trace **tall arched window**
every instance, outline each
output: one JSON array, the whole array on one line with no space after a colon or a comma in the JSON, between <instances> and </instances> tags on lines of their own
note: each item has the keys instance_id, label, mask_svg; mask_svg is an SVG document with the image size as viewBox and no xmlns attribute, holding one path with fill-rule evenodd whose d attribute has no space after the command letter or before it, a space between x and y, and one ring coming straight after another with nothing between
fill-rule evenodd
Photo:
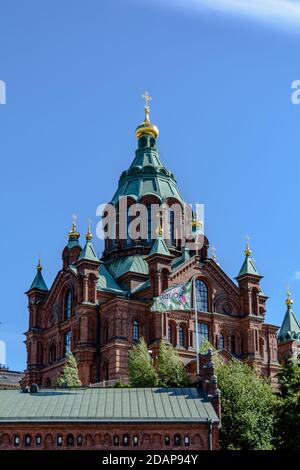
<instances>
[{"instance_id":1,"label":"tall arched window","mask_svg":"<svg viewBox=\"0 0 300 470\"><path fill-rule=\"evenodd\" d=\"M56 355L56 347L55 343L52 343L49 349L49 361L50 365L55 363L57 358Z\"/></svg>"},{"instance_id":2,"label":"tall arched window","mask_svg":"<svg viewBox=\"0 0 300 470\"><path fill-rule=\"evenodd\" d=\"M175 245L175 226L174 221L175 217L174 216L174 212L173 210L169 210L168 213L169 232L170 236L170 243L171 245Z\"/></svg>"},{"instance_id":3,"label":"tall arched window","mask_svg":"<svg viewBox=\"0 0 300 470\"><path fill-rule=\"evenodd\" d=\"M206 312L209 310L208 299L208 289L206 285L203 281L199 279L195 281L196 287L196 292L197 310L200 311Z\"/></svg>"},{"instance_id":4,"label":"tall arched window","mask_svg":"<svg viewBox=\"0 0 300 470\"><path fill-rule=\"evenodd\" d=\"M182 347L186 347L187 345L187 335L186 328L182 325L180 325L179 328L179 345Z\"/></svg>"},{"instance_id":5,"label":"tall arched window","mask_svg":"<svg viewBox=\"0 0 300 470\"><path fill-rule=\"evenodd\" d=\"M64 356L71 352L71 329L64 334Z\"/></svg>"},{"instance_id":6,"label":"tall arched window","mask_svg":"<svg viewBox=\"0 0 300 470\"><path fill-rule=\"evenodd\" d=\"M134 320L133 325L133 342L138 342L139 340L140 333L139 332L139 322L136 320Z\"/></svg>"},{"instance_id":7,"label":"tall arched window","mask_svg":"<svg viewBox=\"0 0 300 470\"><path fill-rule=\"evenodd\" d=\"M66 293L65 297L64 312L64 319L66 320L70 318L72 313L72 301L73 293L72 295L72 290L70 287Z\"/></svg>"},{"instance_id":8,"label":"tall arched window","mask_svg":"<svg viewBox=\"0 0 300 470\"><path fill-rule=\"evenodd\" d=\"M171 344L175 347L177 344L177 337L176 339L177 334L176 325L174 322L170 321L168 325L168 339Z\"/></svg>"},{"instance_id":9,"label":"tall arched window","mask_svg":"<svg viewBox=\"0 0 300 470\"><path fill-rule=\"evenodd\" d=\"M220 349L224 349L225 347L225 340L224 335L223 333L219 335L219 341L218 348Z\"/></svg>"},{"instance_id":10,"label":"tall arched window","mask_svg":"<svg viewBox=\"0 0 300 470\"><path fill-rule=\"evenodd\" d=\"M258 305L257 298L257 293L256 289L252 289L252 294L251 292L252 300L252 313L256 315L258 314L258 307L257 309Z\"/></svg>"}]
</instances>

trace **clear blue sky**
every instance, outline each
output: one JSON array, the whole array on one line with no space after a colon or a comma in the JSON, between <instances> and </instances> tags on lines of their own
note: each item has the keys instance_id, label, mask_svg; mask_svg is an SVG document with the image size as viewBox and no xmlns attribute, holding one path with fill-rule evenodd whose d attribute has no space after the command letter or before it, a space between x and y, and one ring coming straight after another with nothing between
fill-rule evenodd
<instances>
[{"instance_id":1,"label":"clear blue sky","mask_svg":"<svg viewBox=\"0 0 300 470\"><path fill-rule=\"evenodd\" d=\"M300 317L300 281L295 273L300 271L299 164L299 139L300 107L291 104L291 82L300 78L299 37L296 32L297 17L279 26L268 17L268 12L240 12L228 8L217 10L205 6L197 8L194 1L172 1L52 0L22 2L1 2L0 55L0 80L6 80L8 104L0 106L1 190L1 288L0 339L7 341L7 365L21 370L25 365L24 333L28 325L27 299L24 294L34 277L37 258L41 254L46 282L50 286L61 265L61 252L66 242L72 213L77 212L79 232L85 234L87 218L91 218L95 227L97 205L110 200L116 188L119 175L132 161L136 144L134 129L143 117L142 91L147 90L152 94L151 117L160 129L159 147L164 164L176 174L179 186L187 202L205 203L206 234L217 249L217 256L222 268L233 278L242 265L245 235L250 234L253 253L258 269L264 275L263 290L269 295L267 321L279 325L284 313L285 288L289 284L293 292L295 310ZM101 242L94 239L99 252Z\"/></svg>"}]
</instances>

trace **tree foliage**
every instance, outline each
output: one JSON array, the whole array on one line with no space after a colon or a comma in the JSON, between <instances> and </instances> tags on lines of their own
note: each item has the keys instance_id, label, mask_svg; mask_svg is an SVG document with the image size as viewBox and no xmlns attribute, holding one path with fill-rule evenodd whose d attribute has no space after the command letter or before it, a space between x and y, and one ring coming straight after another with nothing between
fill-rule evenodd
<instances>
[{"instance_id":1,"label":"tree foliage","mask_svg":"<svg viewBox=\"0 0 300 470\"><path fill-rule=\"evenodd\" d=\"M260 450L273 448L273 436L275 421L275 408L277 400L272 388L265 380L257 375L255 370L246 365L235 361L225 364L217 366L217 374L219 386L221 393L222 425L220 436L220 442L223 449L238 449L251 450L256 449Z\"/></svg>"},{"instance_id":2,"label":"tree foliage","mask_svg":"<svg viewBox=\"0 0 300 470\"><path fill-rule=\"evenodd\" d=\"M78 387L82 385L80 379L79 379L77 363L75 358L73 354L71 352L67 354L66 358L66 362L63 369L56 382L56 385L60 387Z\"/></svg>"},{"instance_id":3,"label":"tree foliage","mask_svg":"<svg viewBox=\"0 0 300 470\"><path fill-rule=\"evenodd\" d=\"M277 424L277 446L281 449L300 449L300 364L291 360L281 369L278 375L278 379L280 387L281 399L277 412L278 417Z\"/></svg>"},{"instance_id":4,"label":"tree foliage","mask_svg":"<svg viewBox=\"0 0 300 470\"><path fill-rule=\"evenodd\" d=\"M163 341L161 341L159 354L157 363L158 381L159 386L164 387L175 387L184 386L188 385L188 379L184 370L184 366L179 357L178 353L173 346L169 345Z\"/></svg>"},{"instance_id":5,"label":"tree foliage","mask_svg":"<svg viewBox=\"0 0 300 470\"><path fill-rule=\"evenodd\" d=\"M128 365L129 377L131 386L136 387L153 387L157 385L158 379L157 374L153 365L147 346L143 337L141 337L139 341L129 352Z\"/></svg>"}]
</instances>

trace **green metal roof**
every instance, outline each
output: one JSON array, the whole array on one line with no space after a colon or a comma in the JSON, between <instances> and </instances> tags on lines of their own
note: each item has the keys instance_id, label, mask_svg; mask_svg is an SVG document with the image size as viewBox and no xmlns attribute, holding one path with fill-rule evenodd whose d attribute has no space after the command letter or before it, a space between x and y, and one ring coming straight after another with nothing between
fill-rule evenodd
<instances>
[{"instance_id":1,"label":"green metal roof","mask_svg":"<svg viewBox=\"0 0 300 470\"><path fill-rule=\"evenodd\" d=\"M173 271L174 270L178 268L179 266L183 264L187 261L191 259L191 257L189 251L186 247L184 247L182 255L179 257L174 258L171 263L171 267Z\"/></svg>"},{"instance_id":2,"label":"green metal roof","mask_svg":"<svg viewBox=\"0 0 300 470\"><path fill-rule=\"evenodd\" d=\"M202 397L197 388L89 388L85 389L67 389L41 390L37 393L32 394L14 390L0 390L0 422L88 422L181 422L206 422L210 420L214 422L219 421L212 405L207 398Z\"/></svg>"},{"instance_id":3,"label":"green metal roof","mask_svg":"<svg viewBox=\"0 0 300 470\"><path fill-rule=\"evenodd\" d=\"M288 304L286 313L281 327L278 332L277 336L280 343L281 342L290 339L299 339L300 341L300 326L298 322L295 314L292 309L291 305L289 305Z\"/></svg>"},{"instance_id":4,"label":"green metal roof","mask_svg":"<svg viewBox=\"0 0 300 470\"><path fill-rule=\"evenodd\" d=\"M147 261L145 261L145 257L140 255L133 255L135 256L120 257L112 261L105 263L108 269L115 279L117 279L127 272L135 272L141 274L147 275L149 274Z\"/></svg>"},{"instance_id":5,"label":"green metal roof","mask_svg":"<svg viewBox=\"0 0 300 470\"><path fill-rule=\"evenodd\" d=\"M115 293L124 295L124 291L123 290L117 283L113 277L107 269L103 263L102 262L99 268L99 278L97 284L97 289L99 290L110 291Z\"/></svg>"},{"instance_id":6,"label":"green metal roof","mask_svg":"<svg viewBox=\"0 0 300 470\"><path fill-rule=\"evenodd\" d=\"M132 294L135 293L139 292L146 289L150 287L151 283L150 285L150 279L147 280L133 289L131 291Z\"/></svg>"},{"instance_id":7,"label":"green metal roof","mask_svg":"<svg viewBox=\"0 0 300 470\"><path fill-rule=\"evenodd\" d=\"M98 258L91 241L87 241L84 247L79 256L78 261L80 260L84 260L93 261L99 262L99 258Z\"/></svg>"},{"instance_id":8,"label":"green metal roof","mask_svg":"<svg viewBox=\"0 0 300 470\"><path fill-rule=\"evenodd\" d=\"M78 240L76 239L72 239L68 241L67 246L70 249L76 246L79 246L77 247L81 248L81 246Z\"/></svg>"},{"instance_id":9,"label":"green metal roof","mask_svg":"<svg viewBox=\"0 0 300 470\"><path fill-rule=\"evenodd\" d=\"M49 290L45 282L42 274L41 271L37 271L36 275L29 289L29 290L34 289L42 290L43 291L47 291Z\"/></svg>"},{"instance_id":10,"label":"green metal roof","mask_svg":"<svg viewBox=\"0 0 300 470\"><path fill-rule=\"evenodd\" d=\"M183 202L173 173L166 169L160 159L159 153L157 149L151 149L149 148L137 149L135 154L135 158L129 169L121 174L118 185L118 189L112 199L112 203L117 203L120 197L126 196L130 196L137 200L143 196L149 194L153 194L164 200L171 197Z\"/></svg>"},{"instance_id":11,"label":"green metal roof","mask_svg":"<svg viewBox=\"0 0 300 470\"><path fill-rule=\"evenodd\" d=\"M255 266L253 261L250 257L249 255L246 255L244 262L237 277L244 275L250 274L251 275L258 275L259 277L259 274Z\"/></svg>"},{"instance_id":12,"label":"green metal roof","mask_svg":"<svg viewBox=\"0 0 300 470\"><path fill-rule=\"evenodd\" d=\"M170 256L170 253L168 248L166 245L165 241L160 237L158 237L154 242L149 255L150 256L154 254L157 254Z\"/></svg>"}]
</instances>

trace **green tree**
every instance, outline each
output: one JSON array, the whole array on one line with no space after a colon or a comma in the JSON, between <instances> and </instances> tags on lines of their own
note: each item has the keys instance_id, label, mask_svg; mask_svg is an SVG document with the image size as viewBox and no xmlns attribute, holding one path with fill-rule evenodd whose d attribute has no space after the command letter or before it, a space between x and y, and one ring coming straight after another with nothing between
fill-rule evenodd
<instances>
[{"instance_id":1,"label":"green tree","mask_svg":"<svg viewBox=\"0 0 300 470\"><path fill-rule=\"evenodd\" d=\"M63 369L56 382L56 385L60 387L78 387L82 385L78 374L78 369L76 360L74 356L71 352L69 352L66 357L66 362Z\"/></svg>"},{"instance_id":2,"label":"green tree","mask_svg":"<svg viewBox=\"0 0 300 470\"><path fill-rule=\"evenodd\" d=\"M278 417L277 424L277 446L281 449L300 449L300 368L300 364L291 360L285 365L284 365L278 375L278 383L279 381L281 400L277 412Z\"/></svg>"},{"instance_id":3,"label":"green tree","mask_svg":"<svg viewBox=\"0 0 300 470\"><path fill-rule=\"evenodd\" d=\"M129 376L131 386L136 387L153 387L157 385L157 374L153 365L147 346L143 337L141 337L139 341L129 352L128 364Z\"/></svg>"},{"instance_id":4,"label":"green tree","mask_svg":"<svg viewBox=\"0 0 300 470\"><path fill-rule=\"evenodd\" d=\"M217 374L219 387L221 392L222 426L220 434L220 442L223 449L265 450L274 448L273 440L275 421L275 412L277 400L272 388L265 380L257 375L255 370L246 365L236 361L231 361L230 363L217 366Z\"/></svg>"},{"instance_id":5,"label":"green tree","mask_svg":"<svg viewBox=\"0 0 300 470\"><path fill-rule=\"evenodd\" d=\"M159 380L158 382L159 386L164 387L173 387L184 386L188 385L188 379L184 370L184 368L177 351L175 350L173 346L169 345L162 341L160 344L160 349L157 364L157 368Z\"/></svg>"}]
</instances>

